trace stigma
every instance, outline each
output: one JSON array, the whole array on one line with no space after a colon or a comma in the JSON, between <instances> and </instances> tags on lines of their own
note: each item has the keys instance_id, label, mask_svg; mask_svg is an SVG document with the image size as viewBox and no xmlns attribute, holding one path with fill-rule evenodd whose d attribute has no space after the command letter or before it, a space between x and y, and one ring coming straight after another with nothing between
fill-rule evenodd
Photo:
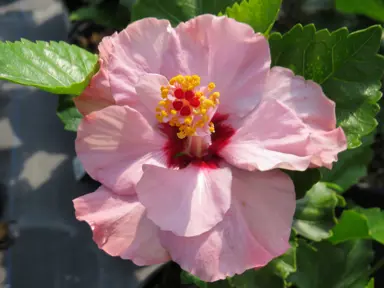
<instances>
[{"instance_id":1,"label":"stigma","mask_svg":"<svg viewBox=\"0 0 384 288\"><path fill-rule=\"evenodd\" d=\"M216 86L213 82L209 83L206 87L200 87L201 78L197 75L178 75L169 80L169 86L161 86L160 93L161 99L156 108L156 119L161 123L168 123L169 125L178 127L178 138L183 139L187 137L202 135L208 135L215 132L215 128L211 120L219 102L220 92L213 92Z\"/></svg>"}]
</instances>

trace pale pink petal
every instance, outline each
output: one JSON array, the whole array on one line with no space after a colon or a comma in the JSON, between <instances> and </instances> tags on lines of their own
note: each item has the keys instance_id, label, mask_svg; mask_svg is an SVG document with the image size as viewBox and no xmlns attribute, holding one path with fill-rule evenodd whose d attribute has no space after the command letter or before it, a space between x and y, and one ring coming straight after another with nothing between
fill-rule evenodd
<instances>
[{"instance_id":1,"label":"pale pink petal","mask_svg":"<svg viewBox=\"0 0 384 288\"><path fill-rule=\"evenodd\" d=\"M159 229L145 215L145 208L141 205L136 196L118 196L102 186L94 192L78 198L73 201L77 220L85 221L91 226L93 233L93 238L99 248L112 256L119 256L124 259L129 259L138 265L149 265L162 263L169 260L169 256L166 250L161 246L158 235Z\"/></svg>"},{"instance_id":2,"label":"pale pink petal","mask_svg":"<svg viewBox=\"0 0 384 288\"><path fill-rule=\"evenodd\" d=\"M168 47L168 39L172 29L169 22L165 20L160 20L153 18L146 18L135 22L119 33L116 33L110 37L105 37L99 47L100 57L99 61L100 65L100 70L92 79L88 87L81 96L75 99L76 105L81 113L85 115L93 111L99 110L112 104L123 105L127 105L141 112L146 117L153 117L137 98L135 87L141 76L147 73L158 73L162 64L165 53Z\"/></svg>"},{"instance_id":3,"label":"pale pink petal","mask_svg":"<svg viewBox=\"0 0 384 288\"><path fill-rule=\"evenodd\" d=\"M162 149L167 140L152 128L143 116L137 111L126 106L111 106L99 111L87 115L82 121L79 127L76 142L76 152L84 167L91 177L100 182L117 193L124 194L129 193L131 186L136 184L142 175L142 164L150 164L164 166L166 161L164 153Z\"/></svg>"},{"instance_id":4,"label":"pale pink petal","mask_svg":"<svg viewBox=\"0 0 384 288\"><path fill-rule=\"evenodd\" d=\"M230 169L225 167L213 169L209 167L199 166L192 164L185 168L180 170L166 169L154 166L145 166L143 176L137 185L136 189L140 202L146 207L148 218L150 219L163 230L170 231L181 236L195 236L204 233L213 227L222 220L230 205L231 182L232 178Z\"/></svg>"},{"instance_id":5,"label":"pale pink petal","mask_svg":"<svg viewBox=\"0 0 384 288\"><path fill-rule=\"evenodd\" d=\"M329 167L333 161L337 161L337 154L346 149L346 140L344 134L341 129L336 129L329 132L319 131L313 130L307 125L290 109L279 101L272 98L267 98L249 115L242 124L241 128L229 139L229 143L220 151L220 155L228 162L237 167L251 171L256 169L262 171L278 168L282 168L292 170L306 170L312 163L318 166L324 166Z\"/></svg>"},{"instance_id":6,"label":"pale pink petal","mask_svg":"<svg viewBox=\"0 0 384 288\"><path fill-rule=\"evenodd\" d=\"M265 89L264 96L266 98L273 98L278 100L295 112L295 113L305 124L314 129L328 131L335 129L336 125L335 104L332 100L328 99L324 94L320 85L310 80L306 80L300 76L295 76L291 70L281 67L273 67L270 71Z\"/></svg>"},{"instance_id":7,"label":"pale pink petal","mask_svg":"<svg viewBox=\"0 0 384 288\"><path fill-rule=\"evenodd\" d=\"M117 35L116 33L108 37L104 37L98 48L99 50L99 70L92 78L88 86L79 97L74 98L74 101L79 111L84 115L91 113L91 112L99 110L111 105L116 104L112 96L110 87L108 71L108 64L109 56L112 51L113 47L113 40Z\"/></svg>"},{"instance_id":8,"label":"pale pink petal","mask_svg":"<svg viewBox=\"0 0 384 288\"><path fill-rule=\"evenodd\" d=\"M175 28L176 34L171 38L169 50L165 57L165 61L161 71L168 78L181 74L196 74L201 76L201 82L203 86L211 82L216 83L216 91L221 93L219 113L231 113L243 117L259 103L271 62L268 43L265 37L260 34L255 34L252 28L247 25L226 17L218 17L211 15L202 15L180 24Z\"/></svg>"},{"instance_id":9,"label":"pale pink petal","mask_svg":"<svg viewBox=\"0 0 384 288\"><path fill-rule=\"evenodd\" d=\"M310 137L310 141L308 145L308 151L313 155L311 159L311 163L310 167L321 167L323 166L329 169L332 169L332 163L338 160L337 154L347 149L347 142L345 134L341 127L339 127L330 131L318 131L311 133Z\"/></svg>"},{"instance_id":10,"label":"pale pink petal","mask_svg":"<svg viewBox=\"0 0 384 288\"><path fill-rule=\"evenodd\" d=\"M103 61L107 62L109 61L109 57L113 50L114 44L114 39L117 37L118 33L116 32L110 36L104 37L98 47L99 52L99 56Z\"/></svg>"},{"instance_id":11,"label":"pale pink petal","mask_svg":"<svg viewBox=\"0 0 384 288\"><path fill-rule=\"evenodd\" d=\"M147 109L149 113L147 119L153 116L153 122L158 123L155 117L156 112L156 108L160 100L162 100L161 95L161 89L160 91L161 86L167 86L169 83L167 79L163 76L158 74L149 74L151 73L141 76L139 81L135 88L139 99Z\"/></svg>"},{"instance_id":12,"label":"pale pink petal","mask_svg":"<svg viewBox=\"0 0 384 288\"><path fill-rule=\"evenodd\" d=\"M183 269L197 276L205 281L215 281L243 273L247 269L262 267L274 258L284 253L289 247L289 239L292 220L295 209L295 196L293 182L282 172L277 170L265 172L252 172L233 170L232 203L222 222L211 230L201 235L193 237L180 237L168 232L161 231L160 237L163 247L168 250L173 261L177 262Z\"/></svg>"},{"instance_id":13,"label":"pale pink petal","mask_svg":"<svg viewBox=\"0 0 384 288\"><path fill-rule=\"evenodd\" d=\"M114 40L114 47L113 52L110 56L108 69L111 86L112 95L118 105L129 105L134 108L139 105L135 87L141 76L147 73L159 73L164 60L164 55L168 47L168 40L172 32L171 24L166 20L159 20L155 18L146 18L134 22L118 34Z\"/></svg>"}]
</instances>

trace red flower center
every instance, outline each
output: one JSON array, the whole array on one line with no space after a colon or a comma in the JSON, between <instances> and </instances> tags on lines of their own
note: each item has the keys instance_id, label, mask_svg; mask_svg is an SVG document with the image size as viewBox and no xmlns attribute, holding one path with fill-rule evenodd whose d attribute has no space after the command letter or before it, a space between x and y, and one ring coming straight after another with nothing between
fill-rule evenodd
<instances>
[{"instance_id":1,"label":"red flower center","mask_svg":"<svg viewBox=\"0 0 384 288\"><path fill-rule=\"evenodd\" d=\"M177 127L173 127L166 124L160 124L161 131L167 136L168 140L164 148L163 148L167 156L167 164L169 168L177 168L181 169L186 167L190 164L197 165L214 169L217 168L221 160L219 153L228 143L230 138L232 137L235 131L231 126L225 123L228 118L228 115L217 114L211 119L215 126L215 133L211 134L211 144L201 153L202 157L185 152L188 143L188 139L180 139L177 135L178 131Z\"/></svg>"}]
</instances>

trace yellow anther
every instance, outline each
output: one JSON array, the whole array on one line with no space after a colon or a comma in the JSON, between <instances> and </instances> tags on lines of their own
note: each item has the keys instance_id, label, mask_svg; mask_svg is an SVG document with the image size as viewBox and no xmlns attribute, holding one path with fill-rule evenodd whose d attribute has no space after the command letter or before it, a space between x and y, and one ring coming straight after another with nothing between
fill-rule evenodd
<instances>
[{"instance_id":1,"label":"yellow anther","mask_svg":"<svg viewBox=\"0 0 384 288\"><path fill-rule=\"evenodd\" d=\"M198 120L200 121L196 122L196 127L203 128L205 124L203 120Z\"/></svg>"},{"instance_id":2,"label":"yellow anther","mask_svg":"<svg viewBox=\"0 0 384 288\"><path fill-rule=\"evenodd\" d=\"M208 99L206 99L205 101L204 99L203 106L206 108L214 107L215 105L213 101Z\"/></svg>"},{"instance_id":3,"label":"yellow anther","mask_svg":"<svg viewBox=\"0 0 384 288\"><path fill-rule=\"evenodd\" d=\"M202 116L202 121L203 119L204 123L208 122L209 119L208 114L207 116L206 114Z\"/></svg>"},{"instance_id":4,"label":"yellow anther","mask_svg":"<svg viewBox=\"0 0 384 288\"><path fill-rule=\"evenodd\" d=\"M215 92L210 96L214 98L219 98L220 97L220 93L219 92Z\"/></svg>"},{"instance_id":5,"label":"yellow anther","mask_svg":"<svg viewBox=\"0 0 384 288\"><path fill-rule=\"evenodd\" d=\"M178 114L177 113L177 111L175 110L171 110L171 114L174 115Z\"/></svg>"},{"instance_id":6,"label":"yellow anther","mask_svg":"<svg viewBox=\"0 0 384 288\"><path fill-rule=\"evenodd\" d=\"M203 108L201 108L200 113L204 115L207 113L207 109Z\"/></svg>"},{"instance_id":7,"label":"yellow anther","mask_svg":"<svg viewBox=\"0 0 384 288\"><path fill-rule=\"evenodd\" d=\"M162 109L161 114L163 117L167 117L168 115L168 114L164 109L163 111Z\"/></svg>"},{"instance_id":8,"label":"yellow anther","mask_svg":"<svg viewBox=\"0 0 384 288\"><path fill-rule=\"evenodd\" d=\"M158 106L155 110L157 111L155 112L160 112L162 109L159 107Z\"/></svg>"},{"instance_id":9,"label":"yellow anther","mask_svg":"<svg viewBox=\"0 0 384 288\"><path fill-rule=\"evenodd\" d=\"M160 114L156 114L156 119L160 122L164 121L163 120L163 116Z\"/></svg>"},{"instance_id":10,"label":"yellow anther","mask_svg":"<svg viewBox=\"0 0 384 288\"><path fill-rule=\"evenodd\" d=\"M186 117L184 121L184 122L186 125L190 125L191 124L193 120L191 116L187 117Z\"/></svg>"},{"instance_id":11,"label":"yellow anther","mask_svg":"<svg viewBox=\"0 0 384 288\"><path fill-rule=\"evenodd\" d=\"M216 86L215 83L211 82L208 84L208 90L211 91L214 89L215 89Z\"/></svg>"},{"instance_id":12,"label":"yellow anther","mask_svg":"<svg viewBox=\"0 0 384 288\"><path fill-rule=\"evenodd\" d=\"M213 123L211 122L210 121L209 128L210 132L213 133L215 132L215 128Z\"/></svg>"},{"instance_id":13,"label":"yellow anther","mask_svg":"<svg viewBox=\"0 0 384 288\"><path fill-rule=\"evenodd\" d=\"M192 75L192 77L195 87L200 85L201 78L197 75Z\"/></svg>"},{"instance_id":14,"label":"yellow anther","mask_svg":"<svg viewBox=\"0 0 384 288\"><path fill-rule=\"evenodd\" d=\"M186 138L187 135L183 132L181 131L177 133L177 135L179 139L183 139Z\"/></svg>"},{"instance_id":15,"label":"yellow anther","mask_svg":"<svg viewBox=\"0 0 384 288\"><path fill-rule=\"evenodd\" d=\"M173 103L169 100L167 99L163 101L159 101L163 103L160 104L159 102L159 105L164 107L164 108L168 110L171 106L172 104Z\"/></svg>"},{"instance_id":16,"label":"yellow anther","mask_svg":"<svg viewBox=\"0 0 384 288\"><path fill-rule=\"evenodd\" d=\"M184 91L184 92L188 90L192 90L188 88L190 87L188 86L190 86L188 82L183 82L183 84L181 85Z\"/></svg>"},{"instance_id":17,"label":"yellow anther","mask_svg":"<svg viewBox=\"0 0 384 288\"><path fill-rule=\"evenodd\" d=\"M199 91L197 92L195 92L195 96L199 98L199 100L202 96L203 98L203 93Z\"/></svg>"},{"instance_id":18,"label":"yellow anther","mask_svg":"<svg viewBox=\"0 0 384 288\"><path fill-rule=\"evenodd\" d=\"M178 120L177 116L174 116L169 122L171 126L180 126L180 124ZM172 111L171 112L172 114Z\"/></svg>"}]
</instances>

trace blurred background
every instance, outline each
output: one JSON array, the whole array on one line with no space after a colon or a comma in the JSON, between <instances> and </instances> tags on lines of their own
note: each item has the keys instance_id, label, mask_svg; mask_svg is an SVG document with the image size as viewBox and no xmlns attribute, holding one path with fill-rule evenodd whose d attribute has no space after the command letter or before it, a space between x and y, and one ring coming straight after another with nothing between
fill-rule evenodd
<instances>
[{"instance_id":1,"label":"blurred background","mask_svg":"<svg viewBox=\"0 0 384 288\"><path fill-rule=\"evenodd\" d=\"M145 285L154 277L161 267L138 268L130 262L111 257L100 251L93 242L90 230L86 224L78 222L74 217L72 199L94 190L98 186L88 178L76 164L74 148L75 133L64 130L56 112L58 97L45 92L0 81L0 239L0 288L28 288L32 287L47 288L150 287ZM130 20L130 6L135 0L62 0L0 0L0 41L15 41L20 39L66 41L76 44L92 52L97 52L97 45L101 38L127 26ZM285 32L297 23L315 23L318 29L325 28L332 30L346 26L352 31L364 28L379 22L364 16L337 12L333 0L284 0L282 10L274 27L274 31ZM373 159L367 175L345 195L363 207L379 206L384 209L384 128L380 124L371 151L364 157ZM384 287L381 270L376 277L377 287ZM384 252L376 247L377 256ZM378 118L384 118L383 113Z\"/></svg>"}]
</instances>

